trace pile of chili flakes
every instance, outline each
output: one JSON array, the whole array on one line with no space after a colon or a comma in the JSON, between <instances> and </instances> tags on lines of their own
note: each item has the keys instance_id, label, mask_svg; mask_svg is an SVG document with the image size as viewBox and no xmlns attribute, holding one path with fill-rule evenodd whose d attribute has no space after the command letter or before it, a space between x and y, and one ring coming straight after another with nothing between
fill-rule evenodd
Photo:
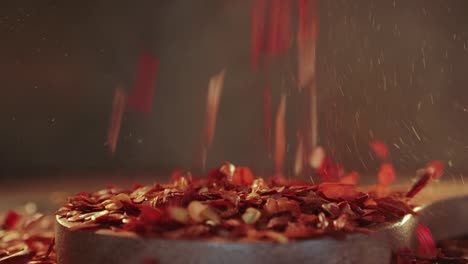
<instances>
[{"instance_id":1,"label":"pile of chili flakes","mask_svg":"<svg viewBox=\"0 0 468 264\"><path fill-rule=\"evenodd\" d=\"M41 213L37 212L35 204L29 203L19 210L15 211L11 210L4 213L0 213L0 264L56 264L56 258L54 248L54 220L52 216L47 216Z\"/></svg>"},{"instance_id":2,"label":"pile of chili flakes","mask_svg":"<svg viewBox=\"0 0 468 264\"><path fill-rule=\"evenodd\" d=\"M158 237L172 239L203 239L252 242L263 241L286 243L291 240L312 239L327 235L339 238L350 232L372 232L376 225L397 221L407 214L414 214L413 208L409 203L410 199L432 180L443 174L440 162L432 162L418 172L419 178L406 194L396 192L381 196L381 188L375 188L369 193L362 192L354 185L341 182L328 182L319 184L297 181L288 181L281 177L274 177L267 179L255 178L249 168L236 166L227 163L220 168L210 172L207 178L195 179L188 173L178 171L173 174L171 183L162 185L136 186L128 190L110 186L103 190L93 193L80 193L69 198L67 204L58 210L57 215L70 224L70 230L94 230L98 232L130 236ZM19 211L9 211L0 215L0 264L52 264L57 262L54 249L53 218L37 212L35 204L29 204ZM400 264L415 263L468 263L465 257L447 253L444 246L437 247L428 228L421 224L417 229L417 236L420 243L417 252L406 249L394 252L392 262Z\"/></svg>"},{"instance_id":3,"label":"pile of chili flakes","mask_svg":"<svg viewBox=\"0 0 468 264\"><path fill-rule=\"evenodd\" d=\"M389 223L399 220L405 215L414 213L404 193L394 193L381 198L375 192L366 193L359 191L355 185L336 182L314 184L310 182L288 181L280 177L274 177L269 179L255 178L250 169L226 163L219 169L211 171L207 178L195 179L189 173L179 172L173 174L171 183L145 186L134 186L130 191L112 186L94 193L81 193L69 198L68 203L57 211L58 216L69 223L72 230L86 229L140 236L174 239L206 239L236 241L268 241L280 243L286 243L291 240L310 239L326 235L340 237L347 233L370 232L376 224Z\"/></svg>"}]
</instances>

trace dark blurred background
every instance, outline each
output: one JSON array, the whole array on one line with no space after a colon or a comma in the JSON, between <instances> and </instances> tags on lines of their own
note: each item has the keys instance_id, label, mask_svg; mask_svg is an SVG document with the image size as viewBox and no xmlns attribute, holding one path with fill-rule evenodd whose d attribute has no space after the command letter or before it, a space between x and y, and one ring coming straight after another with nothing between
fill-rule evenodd
<instances>
[{"instance_id":1,"label":"dark blurred background","mask_svg":"<svg viewBox=\"0 0 468 264\"><path fill-rule=\"evenodd\" d=\"M176 167L197 168L204 117L206 92L209 78L223 69L227 69L214 142L208 161L209 168L226 160L260 169L271 166L271 157L263 144L262 77L250 69L250 15L252 1L221 1L211 0L109 1L3 0L0 4L0 165L1 181L20 180L57 175L61 177L82 177L90 172L104 172L108 175L154 171L161 176ZM468 171L468 73L468 2L464 0L416 0L319 1L319 37L317 49L317 78L319 121L319 142L344 166L370 175L375 174L379 164L372 155L367 143L374 139L384 140L390 148L392 160L399 171L411 173L431 159L444 159L449 165L447 180L463 183L463 174ZM119 85L128 88L132 83L140 50L149 50L159 57L159 65L152 108L149 114L126 112L116 152L113 157L104 146L115 88ZM293 78L286 78L296 70L290 63L280 67L283 87L293 83ZM293 95L287 105L295 105ZM287 138L292 142L295 136L290 133ZM292 144L286 155L294 153Z\"/></svg>"}]
</instances>

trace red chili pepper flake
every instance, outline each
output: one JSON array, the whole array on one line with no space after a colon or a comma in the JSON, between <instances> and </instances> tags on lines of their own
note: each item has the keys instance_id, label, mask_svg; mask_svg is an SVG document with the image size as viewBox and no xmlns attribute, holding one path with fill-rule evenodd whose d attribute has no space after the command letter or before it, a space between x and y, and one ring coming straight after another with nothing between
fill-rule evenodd
<instances>
[{"instance_id":1,"label":"red chili pepper flake","mask_svg":"<svg viewBox=\"0 0 468 264\"><path fill-rule=\"evenodd\" d=\"M337 164L333 163L329 156L325 152L325 150L321 147L316 147L313 151L310 157L310 161L309 162L312 168L314 168L317 175L323 182L335 182L339 181L339 179L343 177L344 173L343 167Z\"/></svg>"},{"instance_id":2,"label":"red chili pepper flake","mask_svg":"<svg viewBox=\"0 0 468 264\"><path fill-rule=\"evenodd\" d=\"M128 100L128 104L129 108L138 111L145 113L150 113L153 101L154 92L156 79L157 69L159 63L157 59L150 53L146 52L142 52L138 60L138 62L134 84L129 94Z\"/></svg>"},{"instance_id":3,"label":"red chili pepper flake","mask_svg":"<svg viewBox=\"0 0 468 264\"><path fill-rule=\"evenodd\" d=\"M264 89L264 122L265 136L265 140L268 152L269 154L271 151L271 140L272 136L271 123L272 122L271 117L272 119L271 110L271 91L269 85L266 85Z\"/></svg>"},{"instance_id":4,"label":"red chili pepper flake","mask_svg":"<svg viewBox=\"0 0 468 264\"><path fill-rule=\"evenodd\" d=\"M317 0L299 0L299 33L301 37L305 37L310 36L316 37L318 28L317 27L317 23L318 17L317 19L318 5Z\"/></svg>"},{"instance_id":5,"label":"red chili pepper flake","mask_svg":"<svg viewBox=\"0 0 468 264\"><path fill-rule=\"evenodd\" d=\"M408 198L412 198L418 193L428 184L433 180L434 180L442 176L444 172L444 165L442 161L433 161L427 164L425 168L418 171L419 178L418 179L413 185L407 193L406 196Z\"/></svg>"},{"instance_id":6,"label":"red chili pepper flake","mask_svg":"<svg viewBox=\"0 0 468 264\"><path fill-rule=\"evenodd\" d=\"M429 162L426 166L426 170L431 174L431 178L433 179L437 179L443 175L444 173L444 162L440 160L436 160Z\"/></svg>"},{"instance_id":7,"label":"red chili pepper flake","mask_svg":"<svg viewBox=\"0 0 468 264\"><path fill-rule=\"evenodd\" d=\"M110 118L108 130L107 135L107 139L106 144L108 145L111 152L114 155L116 148L121 127L122 120L125 110L127 99L126 95L124 90L120 88L117 88L114 95L112 107L112 112Z\"/></svg>"},{"instance_id":8,"label":"red chili pepper flake","mask_svg":"<svg viewBox=\"0 0 468 264\"><path fill-rule=\"evenodd\" d=\"M417 249L414 251L408 248L402 248L392 253L392 264L446 264L468 264L468 260L464 254L459 252L452 252L447 249L447 241L441 241L438 249L436 244L429 228L425 225L419 222L416 228Z\"/></svg>"},{"instance_id":9,"label":"red chili pepper flake","mask_svg":"<svg viewBox=\"0 0 468 264\"><path fill-rule=\"evenodd\" d=\"M257 0L253 2L251 18L251 62L253 70L258 70L262 56L266 53L271 56L277 56L285 53L291 45L292 27L292 0L272 0L268 1L264 0Z\"/></svg>"},{"instance_id":10,"label":"red chili pepper flake","mask_svg":"<svg viewBox=\"0 0 468 264\"><path fill-rule=\"evenodd\" d=\"M291 41L290 39L291 35L291 26L292 0L270 0L269 3L270 4L269 8L268 31L268 35L267 50L270 55L277 55L281 54L287 50Z\"/></svg>"},{"instance_id":11,"label":"red chili pepper flake","mask_svg":"<svg viewBox=\"0 0 468 264\"><path fill-rule=\"evenodd\" d=\"M275 152L274 156L275 164L275 170L277 175L282 175L284 168L284 157L286 149L285 129L286 117L286 99L285 95L282 95L278 108L275 121Z\"/></svg>"},{"instance_id":12,"label":"red chili pepper flake","mask_svg":"<svg viewBox=\"0 0 468 264\"><path fill-rule=\"evenodd\" d=\"M54 247L54 230L53 232L54 219L50 216L46 216L34 211L28 210L28 204L21 211L9 211L3 214L0 213L0 218L5 218L4 223L0 229L0 264L21 264L25 263L48 264L52 264L56 263Z\"/></svg>"},{"instance_id":13,"label":"red chili pepper flake","mask_svg":"<svg viewBox=\"0 0 468 264\"><path fill-rule=\"evenodd\" d=\"M21 218L21 216L17 213L13 211L8 211L5 217L2 227L4 229L11 229L15 228L18 224Z\"/></svg>"},{"instance_id":14,"label":"red chili pepper flake","mask_svg":"<svg viewBox=\"0 0 468 264\"><path fill-rule=\"evenodd\" d=\"M236 167L234 174L234 176L233 183L239 185L250 185L252 184L254 180L254 176L250 168L246 167Z\"/></svg>"},{"instance_id":15,"label":"red chili pepper flake","mask_svg":"<svg viewBox=\"0 0 468 264\"><path fill-rule=\"evenodd\" d=\"M251 18L252 16L251 23L251 63L254 70L258 69L263 51L265 47L265 36L266 22L265 24L266 17L266 13L268 2L267 0L255 0L253 4Z\"/></svg>"},{"instance_id":16,"label":"red chili pepper flake","mask_svg":"<svg viewBox=\"0 0 468 264\"><path fill-rule=\"evenodd\" d=\"M138 208L140 209L140 213L139 218L140 221L148 223L157 223L161 221L164 216L164 213L160 210L156 208L154 208L150 206L144 205L140 205Z\"/></svg>"},{"instance_id":17,"label":"red chili pepper flake","mask_svg":"<svg viewBox=\"0 0 468 264\"><path fill-rule=\"evenodd\" d=\"M419 222L416 228L416 237L418 241L418 245L417 250L418 255L428 257L433 257L437 255L437 250L435 241L429 228L425 225Z\"/></svg>"},{"instance_id":18,"label":"red chili pepper flake","mask_svg":"<svg viewBox=\"0 0 468 264\"><path fill-rule=\"evenodd\" d=\"M299 21L297 37L297 48L298 76L299 90L308 85L313 88L310 84L315 80L315 65L317 32L318 28L317 24L318 0L299 0Z\"/></svg>"},{"instance_id":19,"label":"red chili pepper flake","mask_svg":"<svg viewBox=\"0 0 468 264\"><path fill-rule=\"evenodd\" d=\"M388 163L383 163L380 167L378 174L378 181L379 185L387 187L388 186L389 186L395 181L396 177L396 173L394 168L392 164Z\"/></svg>"},{"instance_id":20,"label":"red chili pepper flake","mask_svg":"<svg viewBox=\"0 0 468 264\"><path fill-rule=\"evenodd\" d=\"M315 184L310 182L292 181L276 176L265 179L259 178L248 168L226 162L220 168L210 171L206 178L192 177L188 172L178 171L172 174L170 183L136 187L131 190L117 188L106 189L90 194L86 193L70 197L67 204L57 211L58 217L74 223L73 230L88 229L108 230L114 232L129 232L145 237L159 237L171 239L216 239L244 241L270 241L278 243L286 243L292 240L311 239L327 235L339 237L352 232L372 232L372 226L378 223L387 223L397 221L407 214L414 214L413 207L401 193L391 193L385 196L379 196L376 192L364 193L356 186L357 173L352 173L341 178L343 182L326 182ZM440 176L440 163L432 161L424 171L435 177ZM393 174L389 172L389 176L381 176L382 180L378 186L386 186L394 180Z\"/></svg>"},{"instance_id":21,"label":"red chili pepper flake","mask_svg":"<svg viewBox=\"0 0 468 264\"><path fill-rule=\"evenodd\" d=\"M386 144L384 142L377 140L375 140L370 143L370 146L373 151L381 160L385 160L387 159L389 155L389 151Z\"/></svg>"},{"instance_id":22,"label":"red chili pepper flake","mask_svg":"<svg viewBox=\"0 0 468 264\"><path fill-rule=\"evenodd\" d=\"M359 174L357 172L353 171L340 178L340 183L346 184L357 185L357 184L359 180Z\"/></svg>"},{"instance_id":23,"label":"red chili pepper flake","mask_svg":"<svg viewBox=\"0 0 468 264\"><path fill-rule=\"evenodd\" d=\"M335 182L344 174L344 170L343 167L337 164L332 163L330 159L326 156L321 165L316 171L316 172L323 182Z\"/></svg>"},{"instance_id":24,"label":"red chili pepper flake","mask_svg":"<svg viewBox=\"0 0 468 264\"><path fill-rule=\"evenodd\" d=\"M323 183L319 185L319 192L321 192L325 197L326 198L334 200L348 200L356 198L360 193L357 191L355 186L353 185L338 183Z\"/></svg>"}]
</instances>

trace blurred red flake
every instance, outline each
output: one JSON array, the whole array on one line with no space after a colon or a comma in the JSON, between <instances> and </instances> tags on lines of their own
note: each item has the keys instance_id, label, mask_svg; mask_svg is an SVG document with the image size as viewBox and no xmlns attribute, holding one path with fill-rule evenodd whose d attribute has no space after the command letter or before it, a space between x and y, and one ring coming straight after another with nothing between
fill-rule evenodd
<instances>
[{"instance_id":1,"label":"blurred red flake","mask_svg":"<svg viewBox=\"0 0 468 264\"><path fill-rule=\"evenodd\" d=\"M145 113L149 113L151 110L153 100L156 77L158 64L158 60L154 58L152 54L147 52L143 52L140 56L138 62L134 84L129 94L128 101L128 107L134 110Z\"/></svg>"},{"instance_id":2,"label":"blurred red flake","mask_svg":"<svg viewBox=\"0 0 468 264\"><path fill-rule=\"evenodd\" d=\"M316 170L317 173L323 182L336 182L344 173L344 171L343 167L337 164L332 163L331 159L327 156L323 159L323 160L320 167Z\"/></svg>"},{"instance_id":3,"label":"blurred red flake","mask_svg":"<svg viewBox=\"0 0 468 264\"><path fill-rule=\"evenodd\" d=\"M347 184L356 185L358 182L359 178L359 174L357 172L353 171L340 178L340 183Z\"/></svg>"},{"instance_id":4,"label":"blurred red flake","mask_svg":"<svg viewBox=\"0 0 468 264\"><path fill-rule=\"evenodd\" d=\"M264 49L265 43L264 45L265 29L266 13L268 2L267 0L255 0L252 8L251 31L251 63L254 70L258 69L262 53Z\"/></svg>"},{"instance_id":5,"label":"blurred red flake","mask_svg":"<svg viewBox=\"0 0 468 264\"><path fill-rule=\"evenodd\" d=\"M146 223L156 223L161 221L161 220L164 216L165 215L163 211L160 210L147 205L140 205L139 208L141 212L139 216L139 220Z\"/></svg>"},{"instance_id":6,"label":"blurred red flake","mask_svg":"<svg viewBox=\"0 0 468 264\"><path fill-rule=\"evenodd\" d=\"M109 124L107 135L107 143L112 154L115 153L116 148L121 127L122 121L126 106L127 101L127 97L124 90L121 88L117 88L114 95L111 114Z\"/></svg>"},{"instance_id":7,"label":"blurred red flake","mask_svg":"<svg viewBox=\"0 0 468 264\"><path fill-rule=\"evenodd\" d=\"M285 52L288 48L291 41L291 12L292 0L270 0L269 12L268 29L268 37L267 50L270 55L279 55Z\"/></svg>"},{"instance_id":8,"label":"blurred red flake","mask_svg":"<svg viewBox=\"0 0 468 264\"><path fill-rule=\"evenodd\" d=\"M370 146L373 151L380 159L385 160L387 159L389 155L389 151L386 144L384 142L377 140L375 140L370 143Z\"/></svg>"},{"instance_id":9,"label":"blurred red flake","mask_svg":"<svg viewBox=\"0 0 468 264\"><path fill-rule=\"evenodd\" d=\"M425 225L419 222L416 228L416 237L418 241L417 254L421 256L428 257L434 257L436 256L438 252L435 241L429 228Z\"/></svg>"},{"instance_id":10,"label":"blurred red flake","mask_svg":"<svg viewBox=\"0 0 468 264\"><path fill-rule=\"evenodd\" d=\"M433 180L438 178L442 176L444 172L444 165L442 161L436 160L435 161L429 162L424 169L419 170L418 173L420 174L419 179L415 182L407 193L406 196L408 198L412 198L418 193L428 184Z\"/></svg>"},{"instance_id":11,"label":"blurred red flake","mask_svg":"<svg viewBox=\"0 0 468 264\"><path fill-rule=\"evenodd\" d=\"M233 183L239 185L251 185L254 180L254 175L250 169L251 168L245 167L236 167L234 174L234 176Z\"/></svg>"},{"instance_id":12,"label":"blurred red flake","mask_svg":"<svg viewBox=\"0 0 468 264\"><path fill-rule=\"evenodd\" d=\"M21 215L20 215L14 211L11 211L11 210L7 212L4 220L3 227L5 229L12 229L16 227L21 218Z\"/></svg>"},{"instance_id":13,"label":"blurred red flake","mask_svg":"<svg viewBox=\"0 0 468 264\"><path fill-rule=\"evenodd\" d=\"M316 44L317 34L317 0L299 0L299 21L297 37L297 48L298 76L299 90L308 85L312 88L315 85L310 85L315 79Z\"/></svg>"},{"instance_id":14,"label":"blurred red flake","mask_svg":"<svg viewBox=\"0 0 468 264\"><path fill-rule=\"evenodd\" d=\"M270 86L266 85L264 89L264 118L265 136L265 140L268 152L269 154L271 151L271 137L272 133L271 128L271 117L272 119L271 112L271 93Z\"/></svg>"},{"instance_id":15,"label":"blurred red flake","mask_svg":"<svg viewBox=\"0 0 468 264\"><path fill-rule=\"evenodd\" d=\"M339 183L334 183L328 182L330 183L324 183L320 184L319 189L318 189L326 198L336 200L348 200L356 198L359 194L359 193L354 185L345 184Z\"/></svg>"},{"instance_id":16,"label":"blurred red flake","mask_svg":"<svg viewBox=\"0 0 468 264\"><path fill-rule=\"evenodd\" d=\"M265 52L272 56L276 56L282 54L290 47L292 32L292 0L272 0L268 1L264 0L255 0L252 7L251 22L251 62L253 70L258 70L261 59Z\"/></svg>"},{"instance_id":17,"label":"blurred red flake","mask_svg":"<svg viewBox=\"0 0 468 264\"><path fill-rule=\"evenodd\" d=\"M436 179L440 177L444 174L444 162L440 160L435 160L430 162L426 165L426 169L430 174L431 172L431 177L432 179Z\"/></svg>"},{"instance_id":18,"label":"blurred red flake","mask_svg":"<svg viewBox=\"0 0 468 264\"><path fill-rule=\"evenodd\" d=\"M396 177L396 173L394 168L392 164L388 163L383 163L380 168L378 174L378 179L379 185L384 186L388 186L392 184L395 181Z\"/></svg>"},{"instance_id":19,"label":"blurred red flake","mask_svg":"<svg viewBox=\"0 0 468 264\"><path fill-rule=\"evenodd\" d=\"M317 11L318 5L317 0L299 0L299 36L303 38L306 37L317 37Z\"/></svg>"}]
</instances>

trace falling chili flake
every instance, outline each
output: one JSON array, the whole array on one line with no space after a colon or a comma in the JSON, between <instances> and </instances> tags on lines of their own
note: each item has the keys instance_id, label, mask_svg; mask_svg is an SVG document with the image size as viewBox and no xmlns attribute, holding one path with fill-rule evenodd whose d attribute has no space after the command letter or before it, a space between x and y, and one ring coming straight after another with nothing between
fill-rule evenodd
<instances>
[{"instance_id":1,"label":"falling chili flake","mask_svg":"<svg viewBox=\"0 0 468 264\"><path fill-rule=\"evenodd\" d=\"M416 228L416 236L418 243L417 250L416 250L418 255L426 257L434 257L437 255L438 251L432 234L429 228L425 225L419 222Z\"/></svg>"},{"instance_id":2,"label":"falling chili flake","mask_svg":"<svg viewBox=\"0 0 468 264\"><path fill-rule=\"evenodd\" d=\"M284 159L286 147L285 140L285 125L286 103L286 96L282 95L276 116L275 125L275 167L277 175L282 175L284 167Z\"/></svg>"},{"instance_id":3,"label":"falling chili flake","mask_svg":"<svg viewBox=\"0 0 468 264\"><path fill-rule=\"evenodd\" d=\"M437 179L443 175L444 173L444 162L440 160L436 160L429 162L426 166L426 170L432 175L431 178L433 179Z\"/></svg>"},{"instance_id":4,"label":"falling chili flake","mask_svg":"<svg viewBox=\"0 0 468 264\"><path fill-rule=\"evenodd\" d=\"M304 144L303 138L300 134L298 137L298 143L295 157L294 164L294 172L295 176L299 176L303 174L304 166L304 155L305 157Z\"/></svg>"},{"instance_id":5,"label":"falling chili flake","mask_svg":"<svg viewBox=\"0 0 468 264\"><path fill-rule=\"evenodd\" d=\"M251 22L251 64L253 69L256 70L258 69L261 58L262 53L264 49L265 43L264 36L265 38L266 11L268 4L268 0L255 0L252 7Z\"/></svg>"},{"instance_id":6,"label":"falling chili flake","mask_svg":"<svg viewBox=\"0 0 468 264\"><path fill-rule=\"evenodd\" d=\"M299 0L299 26L297 35L298 55L298 74L299 90L311 83L315 77L315 50L317 34L317 0Z\"/></svg>"},{"instance_id":7,"label":"falling chili flake","mask_svg":"<svg viewBox=\"0 0 468 264\"><path fill-rule=\"evenodd\" d=\"M418 193L428 184L432 181L442 176L444 172L444 163L438 159L427 164L425 168L418 171L419 178L418 179L412 186L405 196L408 198L412 198Z\"/></svg>"},{"instance_id":8,"label":"falling chili flake","mask_svg":"<svg viewBox=\"0 0 468 264\"><path fill-rule=\"evenodd\" d=\"M340 178L340 183L346 184L357 185L357 184L359 180L359 174L356 172L354 171L347 174Z\"/></svg>"},{"instance_id":9,"label":"falling chili flake","mask_svg":"<svg viewBox=\"0 0 468 264\"><path fill-rule=\"evenodd\" d=\"M128 104L129 108L138 111L145 113L150 113L153 101L157 70L158 64L158 60L151 54L147 52L143 52L140 56L138 62L134 84L129 94L128 100Z\"/></svg>"},{"instance_id":10,"label":"falling chili flake","mask_svg":"<svg viewBox=\"0 0 468 264\"><path fill-rule=\"evenodd\" d=\"M308 151L312 151L317 145L318 123L317 102L317 88L315 78L316 49L318 21L317 16L318 7L317 0L299 0L298 7L299 19L297 37L297 78L299 91L307 89L309 100L308 104L309 106L308 121L309 125L308 132Z\"/></svg>"},{"instance_id":11,"label":"falling chili flake","mask_svg":"<svg viewBox=\"0 0 468 264\"><path fill-rule=\"evenodd\" d=\"M385 186L389 186L395 181L396 177L396 173L394 168L392 164L388 163L383 163L380 168L378 174L378 179L379 185Z\"/></svg>"},{"instance_id":12,"label":"falling chili flake","mask_svg":"<svg viewBox=\"0 0 468 264\"><path fill-rule=\"evenodd\" d=\"M384 142L376 140L370 143L370 146L373 151L381 160L385 160L388 158L389 154L389 152L387 146Z\"/></svg>"},{"instance_id":13,"label":"falling chili flake","mask_svg":"<svg viewBox=\"0 0 468 264\"><path fill-rule=\"evenodd\" d=\"M300 35L304 35L316 37L317 33L317 23L318 19L317 15L318 7L318 0L299 0L299 29L298 31Z\"/></svg>"},{"instance_id":14,"label":"falling chili flake","mask_svg":"<svg viewBox=\"0 0 468 264\"><path fill-rule=\"evenodd\" d=\"M264 89L264 119L265 139L268 152L269 153L271 153L271 137L272 133L271 128L271 117L272 119L271 112L271 90L269 85L266 85Z\"/></svg>"},{"instance_id":15,"label":"falling chili flake","mask_svg":"<svg viewBox=\"0 0 468 264\"><path fill-rule=\"evenodd\" d=\"M309 158L309 163L312 168L315 169L316 174L319 176L322 182L336 182L342 177L344 173L344 169L338 164L334 164L325 152L324 148L318 146L313 148L311 154Z\"/></svg>"},{"instance_id":16,"label":"falling chili flake","mask_svg":"<svg viewBox=\"0 0 468 264\"><path fill-rule=\"evenodd\" d=\"M292 0L270 0L269 12L268 21L268 36L267 49L268 53L272 56L283 54L288 48L291 42L290 38L291 36L291 12Z\"/></svg>"},{"instance_id":17,"label":"falling chili flake","mask_svg":"<svg viewBox=\"0 0 468 264\"><path fill-rule=\"evenodd\" d=\"M114 97L112 107L112 112L110 118L109 126L107 135L107 139L106 143L109 147L111 153L114 154L115 152L121 127L122 120L126 105L127 98L125 92L122 88L117 88Z\"/></svg>"},{"instance_id":18,"label":"falling chili flake","mask_svg":"<svg viewBox=\"0 0 468 264\"><path fill-rule=\"evenodd\" d=\"M5 213L0 212L1 217L4 223L0 227L0 263L5 264L41 263L48 264L55 264L55 257L53 231L54 218L35 212L28 211L28 204L17 211L8 211Z\"/></svg>"},{"instance_id":19,"label":"falling chili flake","mask_svg":"<svg viewBox=\"0 0 468 264\"><path fill-rule=\"evenodd\" d=\"M225 75L226 70L222 70L221 72L217 74L210 78L208 88L207 95L206 108L205 119L204 142L202 157L203 168L205 164L209 148L210 148L214 138L219 104L223 87Z\"/></svg>"},{"instance_id":20,"label":"falling chili flake","mask_svg":"<svg viewBox=\"0 0 468 264\"><path fill-rule=\"evenodd\" d=\"M264 0L255 0L252 8L251 31L251 63L254 70L258 70L261 59L265 52L271 56L277 56L283 54L287 51L291 44L292 20L292 0L272 0L268 1Z\"/></svg>"}]
</instances>

